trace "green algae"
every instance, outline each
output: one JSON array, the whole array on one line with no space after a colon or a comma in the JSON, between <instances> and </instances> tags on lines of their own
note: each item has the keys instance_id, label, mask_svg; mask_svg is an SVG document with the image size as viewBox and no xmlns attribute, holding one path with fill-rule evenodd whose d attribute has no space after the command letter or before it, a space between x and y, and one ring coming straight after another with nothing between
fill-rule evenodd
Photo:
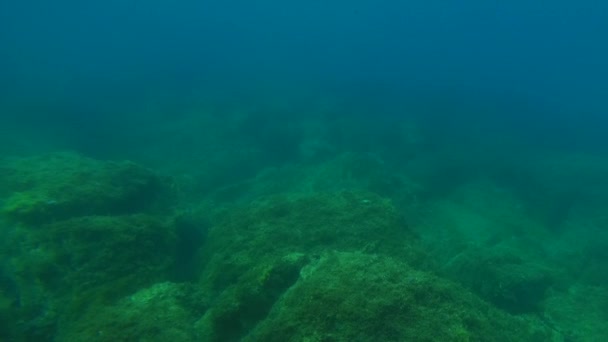
<instances>
[{"instance_id":1,"label":"green algae","mask_svg":"<svg viewBox=\"0 0 608 342\"><path fill-rule=\"evenodd\" d=\"M201 338L206 341L239 341L254 328L263 321L277 301L299 278L301 269L309 260L305 255L296 253L287 255L282 258L261 263L241 276L219 294L213 306L196 323L196 328Z\"/></svg>"},{"instance_id":2,"label":"green algae","mask_svg":"<svg viewBox=\"0 0 608 342\"><path fill-rule=\"evenodd\" d=\"M191 286L184 284L161 282L148 287L143 287L131 295L125 297L113 304L89 309L83 315L64 327L58 334L58 340L69 341L91 341L95 342L126 341L197 341L198 334L194 327L194 322L205 310L207 304L205 298Z\"/></svg>"},{"instance_id":3,"label":"green algae","mask_svg":"<svg viewBox=\"0 0 608 342\"><path fill-rule=\"evenodd\" d=\"M58 153L45 156L14 160L4 166L4 177L13 193L6 198L1 211L6 218L31 225L50 222L78 216L128 214L142 211L154 205L164 192L168 191L167 186L160 177L151 171L131 162L102 162L69 153Z\"/></svg>"},{"instance_id":4,"label":"green algae","mask_svg":"<svg viewBox=\"0 0 608 342\"><path fill-rule=\"evenodd\" d=\"M13 314L20 323L13 333L35 340L48 340L63 326L89 308L110 303L140 288L165 279L175 263L176 234L171 217L160 217L147 214L163 197L170 198L169 192L161 178L149 170L130 162L102 162L67 153L13 160L3 163L3 180L11 184L1 212L6 224L4 249L11 256L1 265L7 275L1 286L11 290L14 303Z\"/></svg>"},{"instance_id":5,"label":"green algae","mask_svg":"<svg viewBox=\"0 0 608 342\"><path fill-rule=\"evenodd\" d=\"M427 273L414 270L408 265L389 257L357 253L329 253L305 267L298 282L285 293L275 305L265 321L260 323L244 341L476 341L551 341L555 334L537 322L509 316L485 303L461 287Z\"/></svg>"},{"instance_id":6,"label":"green algae","mask_svg":"<svg viewBox=\"0 0 608 342\"><path fill-rule=\"evenodd\" d=\"M525 341L602 340L606 315L604 214L600 195L572 203L561 224L562 235L557 238L518 193L484 177L453 186L442 194L427 195L429 178L404 173L385 163L381 155L348 153L333 157L308 154L307 163L269 168L244 182L227 179L210 187L190 187L182 183L177 197L170 181L135 163L99 161L67 153L4 162L0 168L2 188L2 254L8 256L0 264L0 338L8 340L103 341L130 340L173 341Z\"/></svg>"},{"instance_id":7,"label":"green algae","mask_svg":"<svg viewBox=\"0 0 608 342\"><path fill-rule=\"evenodd\" d=\"M27 330L40 330L39 325L48 322L55 324L70 317L79 315L81 311L94 306L112 302L140 288L165 279L173 262L175 238L170 226L154 218L142 215L112 217L90 216L71 219L50 224L39 229L22 231L17 233L21 241L22 254L12 259L10 265L14 273L13 280L19 290L18 299L20 306L18 312L22 319L37 323Z\"/></svg>"},{"instance_id":8,"label":"green algae","mask_svg":"<svg viewBox=\"0 0 608 342\"><path fill-rule=\"evenodd\" d=\"M203 256L205 271L202 282L211 289L221 288L255 265L262 264L267 260L275 260L292 253L303 253L309 255L319 254L326 250L365 251L372 253L382 253L401 256L419 262L423 253L413 245L414 236L409 230L390 201L371 193L359 192L343 192L303 196L292 198L279 196L256 202L241 209L236 209L226 215L210 230L207 244L203 247Z\"/></svg>"},{"instance_id":9,"label":"green algae","mask_svg":"<svg viewBox=\"0 0 608 342\"><path fill-rule=\"evenodd\" d=\"M559 273L539 261L532 261L534 258L526 258L519 249L498 246L493 248L481 249L469 249L453 258L449 263L444 266L444 274L466 286L499 308L516 314L542 311L542 305L547 293L557 282Z\"/></svg>"}]
</instances>

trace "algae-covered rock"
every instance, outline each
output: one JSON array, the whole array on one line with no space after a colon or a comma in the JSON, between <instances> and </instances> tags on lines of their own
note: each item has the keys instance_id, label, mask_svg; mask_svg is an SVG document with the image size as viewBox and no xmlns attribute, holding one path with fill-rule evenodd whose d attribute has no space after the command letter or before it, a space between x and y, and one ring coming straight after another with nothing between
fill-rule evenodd
<instances>
[{"instance_id":1,"label":"algae-covered rock","mask_svg":"<svg viewBox=\"0 0 608 342\"><path fill-rule=\"evenodd\" d=\"M58 341L80 341L103 342L126 341L157 342L173 341L177 342L202 341L196 335L193 322L205 311L206 301L197 291L187 284L163 283L158 283L135 293L120 300L116 304L90 310L74 322L68 322L59 333Z\"/></svg>"},{"instance_id":2,"label":"algae-covered rock","mask_svg":"<svg viewBox=\"0 0 608 342\"><path fill-rule=\"evenodd\" d=\"M50 224L29 233L23 246L33 252L15 261L14 267L19 274L35 280L57 294L66 294L72 291L81 291L104 288L104 292L122 293L143 285L147 285L167 274L168 267L172 267L175 243L175 236L171 226L156 218L144 215L132 215L128 216L90 216L71 219Z\"/></svg>"},{"instance_id":3,"label":"algae-covered rock","mask_svg":"<svg viewBox=\"0 0 608 342\"><path fill-rule=\"evenodd\" d=\"M495 247L496 248L472 249L457 256L445 266L445 272L451 278L461 283L501 309L514 313L525 313L538 311L548 291L557 281L558 273L553 269L530 257L526 258L521 252L515 249Z\"/></svg>"},{"instance_id":4,"label":"algae-covered rock","mask_svg":"<svg viewBox=\"0 0 608 342\"><path fill-rule=\"evenodd\" d=\"M525 239L528 243L537 242L527 247L533 250L541 248L541 240L551 238L542 223L530 216L525 202L511 189L503 187L491 180L484 179L468 182L457 187L446 196L428 202L426 207L418 213L418 221L413 226L421 236L423 240L428 240L427 248L432 249L435 256L445 260L449 260L468 246L490 246L504 240Z\"/></svg>"},{"instance_id":5,"label":"algae-covered rock","mask_svg":"<svg viewBox=\"0 0 608 342\"><path fill-rule=\"evenodd\" d=\"M197 324L197 329L205 341L238 341L265 318L282 294L297 281L303 266L327 252L333 250L374 253L391 256L414 263L419 263L422 253L414 247L415 239L390 201L371 193L350 191L334 193L319 193L311 195L277 196L254 202L247 206L224 213L223 217L210 229L206 244L203 248L202 262L204 266L200 284L214 298L212 306Z\"/></svg>"},{"instance_id":6,"label":"algae-covered rock","mask_svg":"<svg viewBox=\"0 0 608 342\"><path fill-rule=\"evenodd\" d=\"M605 287L599 286L578 285L572 286L566 291L560 292L556 291L549 294L545 303L544 318L562 332L567 337L566 341L608 341L608 326L606 323L608 320L608 291Z\"/></svg>"},{"instance_id":7,"label":"algae-covered rock","mask_svg":"<svg viewBox=\"0 0 608 342\"><path fill-rule=\"evenodd\" d=\"M0 340L4 341L9 340L10 336L14 334L16 322L14 315L13 317L14 307L16 304L14 300L10 294L5 293L4 284L0 284ZM2 281L1 277L0 281Z\"/></svg>"},{"instance_id":8,"label":"algae-covered rock","mask_svg":"<svg viewBox=\"0 0 608 342\"><path fill-rule=\"evenodd\" d=\"M45 156L20 159L11 159L0 162L0 211L5 225L2 248L7 249L9 257L2 263L8 281L2 288L15 289L10 294L12 315L18 323L13 328L9 338L40 341L55 340L58 329L68 325L86 312L104 307L143 287L169 279L174 273L178 246L177 225L167 209L172 194L165 179L145 168L130 162L99 161L68 153L58 153Z\"/></svg>"},{"instance_id":9,"label":"algae-covered rock","mask_svg":"<svg viewBox=\"0 0 608 342\"><path fill-rule=\"evenodd\" d=\"M442 279L413 269L406 264L385 256L376 256L360 253L331 253L305 267L298 282L283 294L270 313L243 341L435 341L550 341L554 333L536 322L511 316L493 308L461 287Z\"/></svg>"},{"instance_id":10,"label":"algae-covered rock","mask_svg":"<svg viewBox=\"0 0 608 342\"><path fill-rule=\"evenodd\" d=\"M202 282L212 289L221 289L234 282L251 268L293 253L302 253L308 255L318 254L326 250L363 251L397 256L416 262L421 253L412 246L414 238L389 200L370 193L360 192L343 192L339 193L299 196L294 198L280 197L273 197L264 201L255 202L244 208L227 213L210 231L204 250L203 261L206 266Z\"/></svg>"},{"instance_id":11,"label":"algae-covered rock","mask_svg":"<svg viewBox=\"0 0 608 342\"><path fill-rule=\"evenodd\" d=\"M1 210L4 216L18 222L35 225L73 217L92 215L108 215L133 213L148 209L159 199L161 194L167 190L162 179L152 171L131 162L121 162L99 161L68 153L58 153L45 156L12 160L4 163L1 169L2 182L11 193L5 200Z\"/></svg>"},{"instance_id":12,"label":"algae-covered rock","mask_svg":"<svg viewBox=\"0 0 608 342\"><path fill-rule=\"evenodd\" d=\"M77 317L90 308L112 302L143 287L166 279L174 262L175 235L172 226L156 218L141 214L125 216L91 216L75 218L46 225L38 229L19 228L18 237L14 242L19 244L21 253L10 260L11 276L16 286L19 306L15 312L23 323L20 327L22 335L38 340L46 340L54 334L56 323L69 317Z\"/></svg>"},{"instance_id":13,"label":"algae-covered rock","mask_svg":"<svg viewBox=\"0 0 608 342\"><path fill-rule=\"evenodd\" d=\"M287 255L280 259L270 262L261 264L245 273L238 282L224 290L215 301L214 305L196 324L196 328L202 340L210 342L238 341L256 325L260 320L264 319L278 298L291 286L296 282L304 265L310 261L305 255L296 253Z\"/></svg>"},{"instance_id":14,"label":"algae-covered rock","mask_svg":"<svg viewBox=\"0 0 608 342\"><path fill-rule=\"evenodd\" d=\"M423 254L415 247L416 241L389 200L364 192L341 192L290 197L273 197L227 213L211 228L203 253L203 270L200 285L212 299L210 308L195 325L199 335L205 341L518 341L547 341L551 334L539 322L529 322L498 310L456 283L413 269L428 265L420 260Z\"/></svg>"}]
</instances>

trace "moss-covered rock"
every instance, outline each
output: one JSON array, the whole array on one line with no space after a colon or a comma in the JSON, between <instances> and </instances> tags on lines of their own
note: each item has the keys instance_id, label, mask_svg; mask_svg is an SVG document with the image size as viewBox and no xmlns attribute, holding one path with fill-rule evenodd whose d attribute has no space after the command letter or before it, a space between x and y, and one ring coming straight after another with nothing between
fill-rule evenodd
<instances>
[{"instance_id":1,"label":"moss-covered rock","mask_svg":"<svg viewBox=\"0 0 608 342\"><path fill-rule=\"evenodd\" d=\"M553 291L549 294L545 304L544 318L549 322L565 336L567 337L566 341L603 341L608 340L608 326L606 323L608 320L608 291L605 287L599 286L575 285L567 289L567 291Z\"/></svg>"},{"instance_id":2,"label":"moss-covered rock","mask_svg":"<svg viewBox=\"0 0 608 342\"><path fill-rule=\"evenodd\" d=\"M101 342L128 341L157 342L172 341L180 342L201 341L197 336L194 327L194 320L202 315L207 304L203 296L188 284L159 283L140 290L132 295L126 297L114 304L91 310L72 322L68 322L58 334L57 341L82 341Z\"/></svg>"},{"instance_id":3,"label":"moss-covered rock","mask_svg":"<svg viewBox=\"0 0 608 342\"><path fill-rule=\"evenodd\" d=\"M196 328L202 340L211 342L238 341L254 327L259 321L263 320L281 295L296 282L300 275L300 271L305 264L310 261L305 255L296 253L288 255L273 262L263 263L247 272L233 285L224 290L215 301L214 305L196 324Z\"/></svg>"},{"instance_id":4,"label":"moss-covered rock","mask_svg":"<svg viewBox=\"0 0 608 342\"><path fill-rule=\"evenodd\" d=\"M91 216L75 218L46 225L36 229L19 228L14 242L20 244L21 253L12 258L10 264L12 276L18 290L19 316L26 323L22 325L24 336L45 330L52 335L58 321L72 316L77 317L89 308L110 303L145 286L166 279L174 262L175 248L175 235L172 226L156 218L141 214L125 216ZM49 338L45 335L35 338Z\"/></svg>"},{"instance_id":5,"label":"moss-covered rock","mask_svg":"<svg viewBox=\"0 0 608 342\"><path fill-rule=\"evenodd\" d=\"M204 249L203 262L206 268L201 281L212 290L220 290L233 283L251 268L278 260L284 256L295 253L302 253L310 256L329 250L354 251L363 251L397 256L418 263L421 253L413 245L414 238L390 201L370 193L360 192L340 192L342 193L322 194L293 197L275 197L262 201L255 202L248 206L228 213L211 229Z\"/></svg>"},{"instance_id":6,"label":"moss-covered rock","mask_svg":"<svg viewBox=\"0 0 608 342\"><path fill-rule=\"evenodd\" d=\"M105 287L112 292L125 292L124 286L134 290L143 284L149 284L167 274L168 267L172 266L175 244L175 236L171 226L156 218L144 215L130 215L128 216L90 216L71 219L50 224L30 233L23 246L36 253L20 259L23 263L16 262L14 266L18 273L33 277L48 288L59 293L68 293L75 290L86 290Z\"/></svg>"},{"instance_id":7,"label":"moss-covered rock","mask_svg":"<svg viewBox=\"0 0 608 342\"><path fill-rule=\"evenodd\" d=\"M203 254L203 271L200 284L212 298L212 306L195 325L199 335L206 341L369 341L439 340L454 341L528 341L547 340L551 335L542 324L514 317L495 308L456 283L416 270L412 266L427 266L417 248L415 238L405 225L390 201L367 192L341 192L290 197L273 197L227 213L211 228Z\"/></svg>"},{"instance_id":8,"label":"moss-covered rock","mask_svg":"<svg viewBox=\"0 0 608 342\"><path fill-rule=\"evenodd\" d=\"M427 247L432 250L434 255L447 261L469 246L491 246L504 240L523 239L530 243L538 239L537 243L526 247L532 249L539 249L543 239L550 238L549 233L542 224L528 214L526 203L511 189L504 187L489 179L481 179L463 184L455 188L448 195L428 202L415 218L419 219L411 226L420 234L424 241L429 241Z\"/></svg>"},{"instance_id":9,"label":"moss-covered rock","mask_svg":"<svg viewBox=\"0 0 608 342\"><path fill-rule=\"evenodd\" d=\"M16 303L12 295L5 293L5 284L0 284L0 340L5 341L9 339L15 332L16 320L13 314ZM2 280L0 277L0 281Z\"/></svg>"},{"instance_id":10,"label":"moss-covered rock","mask_svg":"<svg viewBox=\"0 0 608 342\"><path fill-rule=\"evenodd\" d=\"M376 256L360 253L330 253L305 267L301 272L302 276L296 284L288 290L274 306L268 316L243 341L474 341L550 341L554 333L540 324L511 316L493 308L463 288L447 281L413 269L406 264L385 256Z\"/></svg>"},{"instance_id":11,"label":"moss-covered rock","mask_svg":"<svg viewBox=\"0 0 608 342\"><path fill-rule=\"evenodd\" d=\"M243 338L264 318L286 290L296 282L303 266L328 251L334 250L373 253L392 256L415 264L421 262L423 253L415 247L415 236L410 232L390 200L362 191L342 192L287 196L273 196L224 213L211 228L202 255L203 272L199 283L213 298L213 305L197 324L197 329L206 341L237 341Z\"/></svg>"},{"instance_id":12,"label":"moss-covered rock","mask_svg":"<svg viewBox=\"0 0 608 342\"><path fill-rule=\"evenodd\" d=\"M501 309L514 313L526 313L538 311L549 289L557 282L558 272L533 258L522 255L522 252L511 248L501 247L493 248L471 249L459 255L446 265L444 269L449 277L461 283Z\"/></svg>"},{"instance_id":13,"label":"moss-covered rock","mask_svg":"<svg viewBox=\"0 0 608 342\"><path fill-rule=\"evenodd\" d=\"M162 193L166 194L168 188L162 178L151 171L131 162L107 162L94 160L70 153L58 153L45 156L12 160L4 163L1 169L3 182L10 193L3 203L1 210L4 216L12 220L30 225L37 225L74 217L92 215L109 215L133 213L148 209L160 200Z\"/></svg>"}]
</instances>

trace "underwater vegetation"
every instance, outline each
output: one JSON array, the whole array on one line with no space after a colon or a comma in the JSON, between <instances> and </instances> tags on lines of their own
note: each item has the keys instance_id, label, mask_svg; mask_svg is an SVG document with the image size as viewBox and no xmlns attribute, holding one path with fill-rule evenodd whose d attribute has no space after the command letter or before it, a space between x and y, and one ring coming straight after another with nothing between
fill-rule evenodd
<instances>
[{"instance_id":1,"label":"underwater vegetation","mask_svg":"<svg viewBox=\"0 0 608 342\"><path fill-rule=\"evenodd\" d=\"M4 189L11 191L11 195L5 200L2 210L3 214L11 220L32 225L75 217L94 215L118 215L138 212L153 204L162 190L162 179L150 171L136 164L127 162L118 163L110 162L105 163L71 154L65 153L14 161L3 173Z\"/></svg>"},{"instance_id":2,"label":"underwater vegetation","mask_svg":"<svg viewBox=\"0 0 608 342\"><path fill-rule=\"evenodd\" d=\"M90 303L103 303L123 296L141 287L162 279L172 264L176 238L175 232L165 218L147 213L163 190L163 183L154 173L132 163L99 162L73 154L58 154L10 161L5 165L3 178L9 185L4 188L14 190L3 203L2 213L13 229L4 233L5 246L12 253L3 261L2 268L6 277L4 285L14 294L10 308L18 308L20 323L14 325L33 335L27 338L47 339L50 332L54 332L60 321L91 307Z\"/></svg>"},{"instance_id":3,"label":"underwater vegetation","mask_svg":"<svg viewBox=\"0 0 608 342\"><path fill-rule=\"evenodd\" d=\"M387 147L373 148L387 143L373 139L365 148L329 138L319 127L319 118L301 125L310 129L293 142L296 154L287 160L281 153L266 167L241 159L248 170L234 173L220 182L217 174L199 174L198 162L176 174L189 156L175 155L171 166L144 167L142 163L94 159L71 151L3 159L0 163L1 189L0 338L11 341L595 341L608 337L604 322L608 319L608 280L604 204L608 195L592 184L608 163L600 158L566 156L567 162L554 155L516 167L538 191L531 195L528 187L518 187L520 178L510 179L490 161L479 154L475 174L445 180L455 169L459 158L471 159L468 153L445 160L443 151L429 149L421 154L420 140L405 136L395 149L408 151L406 164ZM208 148L209 159L221 168L239 163L239 157ZM574 187L579 194L565 203L554 196L538 205L545 194L571 194ZM223 132L214 133L229 135L243 132L232 128ZM566 164L569 168L540 166ZM361 125L353 120L354 132Z\"/></svg>"},{"instance_id":4,"label":"underwater vegetation","mask_svg":"<svg viewBox=\"0 0 608 342\"><path fill-rule=\"evenodd\" d=\"M284 294L280 301L276 304L266 320L259 324L246 341L294 341L355 340L370 341L374 340L393 341L412 340L429 341L433 340L472 341L492 340L496 341L551 340L555 333L533 321L513 317L489 306L469 292L453 283L438 278L428 273L414 270L404 263L389 257L362 253L336 252L322 257L302 270L300 280ZM507 331L513 332L507 337Z\"/></svg>"}]
</instances>

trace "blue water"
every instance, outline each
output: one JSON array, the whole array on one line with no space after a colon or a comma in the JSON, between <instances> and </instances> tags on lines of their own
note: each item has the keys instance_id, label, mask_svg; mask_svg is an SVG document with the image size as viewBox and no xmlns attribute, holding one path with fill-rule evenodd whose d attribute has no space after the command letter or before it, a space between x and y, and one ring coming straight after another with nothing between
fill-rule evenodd
<instances>
[{"instance_id":1,"label":"blue water","mask_svg":"<svg viewBox=\"0 0 608 342\"><path fill-rule=\"evenodd\" d=\"M270 1L254 3L244 1L218 2L111 1L99 3L25 1L1 3L2 87L8 89L7 98L44 98L59 96L68 107L84 95L100 103L105 95L132 99L147 93L161 94L199 90L256 93L263 83L275 88L308 89L348 93L381 89L394 100L425 97L434 102L450 96L473 103L490 96L506 103L519 103L524 109L535 106L540 113L524 114L541 120L542 110L575 113L598 118L606 110L607 48L603 42L608 32L608 5L598 1L535 3L511 1L505 3L434 1L400 3L360 1L321 3L298 2L288 4Z\"/></svg>"}]
</instances>

